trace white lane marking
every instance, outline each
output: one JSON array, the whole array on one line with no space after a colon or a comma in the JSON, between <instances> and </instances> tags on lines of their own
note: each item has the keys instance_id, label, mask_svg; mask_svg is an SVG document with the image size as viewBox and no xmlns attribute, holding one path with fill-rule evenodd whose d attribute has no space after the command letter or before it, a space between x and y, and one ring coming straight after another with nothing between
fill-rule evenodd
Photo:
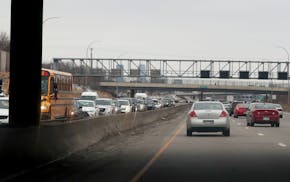
<instances>
[{"instance_id":1,"label":"white lane marking","mask_svg":"<svg viewBox=\"0 0 290 182\"><path fill-rule=\"evenodd\" d=\"M260 136L264 136L264 134L262 133L256 133Z\"/></svg>"},{"instance_id":2,"label":"white lane marking","mask_svg":"<svg viewBox=\"0 0 290 182\"><path fill-rule=\"evenodd\" d=\"M287 147L287 145L283 143L279 142L278 145L282 147Z\"/></svg>"}]
</instances>

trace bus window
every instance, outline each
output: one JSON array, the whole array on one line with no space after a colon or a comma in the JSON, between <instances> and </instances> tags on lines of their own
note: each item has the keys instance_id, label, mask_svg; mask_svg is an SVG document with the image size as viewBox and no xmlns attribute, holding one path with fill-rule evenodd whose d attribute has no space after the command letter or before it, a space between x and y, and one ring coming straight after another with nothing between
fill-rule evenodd
<instances>
[{"instance_id":1,"label":"bus window","mask_svg":"<svg viewBox=\"0 0 290 182\"><path fill-rule=\"evenodd\" d=\"M54 83L53 86L53 91L55 99L57 99L58 87L57 83Z\"/></svg>"},{"instance_id":2,"label":"bus window","mask_svg":"<svg viewBox=\"0 0 290 182\"><path fill-rule=\"evenodd\" d=\"M50 91L50 94L54 93L53 92L54 84L54 80L53 76L50 80L50 89L49 87Z\"/></svg>"},{"instance_id":3,"label":"bus window","mask_svg":"<svg viewBox=\"0 0 290 182\"><path fill-rule=\"evenodd\" d=\"M42 76L41 79L41 95L47 95L48 91L48 78L50 77Z\"/></svg>"}]
</instances>

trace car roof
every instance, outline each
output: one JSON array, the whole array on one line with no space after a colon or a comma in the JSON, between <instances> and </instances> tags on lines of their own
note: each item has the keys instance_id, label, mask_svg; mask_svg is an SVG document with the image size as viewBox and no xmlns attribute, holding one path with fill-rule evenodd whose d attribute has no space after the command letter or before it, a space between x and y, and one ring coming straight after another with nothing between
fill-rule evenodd
<instances>
[{"instance_id":1,"label":"car roof","mask_svg":"<svg viewBox=\"0 0 290 182\"><path fill-rule=\"evenodd\" d=\"M253 102L255 103L250 103L254 105L259 104L263 104L274 105L274 103L260 102Z\"/></svg>"},{"instance_id":2,"label":"car roof","mask_svg":"<svg viewBox=\"0 0 290 182\"><path fill-rule=\"evenodd\" d=\"M127 99L116 99L119 101L128 101L129 103L129 100Z\"/></svg>"},{"instance_id":3,"label":"car roof","mask_svg":"<svg viewBox=\"0 0 290 182\"><path fill-rule=\"evenodd\" d=\"M114 99L108 98L98 98L95 100L112 100Z\"/></svg>"},{"instance_id":4,"label":"car roof","mask_svg":"<svg viewBox=\"0 0 290 182\"><path fill-rule=\"evenodd\" d=\"M200 103L216 103L223 104L219 101L198 101L193 104Z\"/></svg>"}]
</instances>

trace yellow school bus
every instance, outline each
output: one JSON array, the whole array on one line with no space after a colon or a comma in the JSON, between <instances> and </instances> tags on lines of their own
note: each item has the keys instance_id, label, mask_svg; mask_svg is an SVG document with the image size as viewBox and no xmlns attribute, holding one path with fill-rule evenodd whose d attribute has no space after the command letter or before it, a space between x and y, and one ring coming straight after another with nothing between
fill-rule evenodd
<instances>
[{"instance_id":1,"label":"yellow school bus","mask_svg":"<svg viewBox=\"0 0 290 182\"><path fill-rule=\"evenodd\" d=\"M71 73L58 71L54 70L46 69L43 68L41 72L41 120L47 120L61 118L66 118L70 117L70 113L72 112L73 100L74 97L79 97L78 93L73 92L73 77Z\"/></svg>"}]
</instances>

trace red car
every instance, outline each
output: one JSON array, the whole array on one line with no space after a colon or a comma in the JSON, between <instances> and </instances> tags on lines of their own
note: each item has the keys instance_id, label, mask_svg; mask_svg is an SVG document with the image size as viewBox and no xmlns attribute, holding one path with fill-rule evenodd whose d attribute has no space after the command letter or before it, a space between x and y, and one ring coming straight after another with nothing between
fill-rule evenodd
<instances>
[{"instance_id":1,"label":"red car","mask_svg":"<svg viewBox=\"0 0 290 182\"><path fill-rule=\"evenodd\" d=\"M249 106L249 104L237 104L234 110L234 117L237 118L239 117L237 116L246 116L247 111Z\"/></svg>"},{"instance_id":2,"label":"red car","mask_svg":"<svg viewBox=\"0 0 290 182\"><path fill-rule=\"evenodd\" d=\"M280 125L280 120L279 113L274 104L270 103L251 103L249 106L247 114L247 126L253 126L256 124L271 124L272 127L276 126L277 127L281 126Z\"/></svg>"}]
</instances>

